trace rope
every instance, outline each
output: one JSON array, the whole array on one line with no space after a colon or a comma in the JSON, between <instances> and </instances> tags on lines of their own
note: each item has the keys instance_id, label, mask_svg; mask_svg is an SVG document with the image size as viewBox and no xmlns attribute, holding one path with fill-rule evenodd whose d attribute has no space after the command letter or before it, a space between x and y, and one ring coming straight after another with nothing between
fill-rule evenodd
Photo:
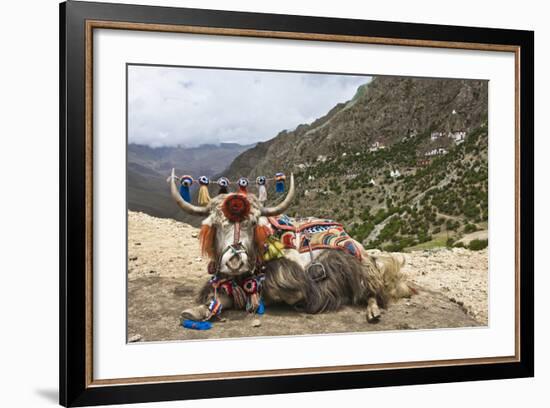
<instances>
[{"instance_id":1,"label":"rope","mask_svg":"<svg viewBox=\"0 0 550 408\"><path fill-rule=\"evenodd\" d=\"M229 184L232 185L237 185L238 181L236 182L228 180ZM192 185L193 184L199 184L199 183L198 179L193 179ZM274 178L265 178L266 181L272 181L277 180ZM249 184L253 184L257 185L258 184L254 179L253 181L249 181ZM210 181L210 184L218 184L218 183L217 179L216 181ZM172 175L168 176L167 181L168 182L172 179ZM177 176L173 176L174 179L178 180L182 179L181 178ZM209 180L213 180L209 177L208 176Z\"/></svg>"},{"instance_id":2,"label":"rope","mask_svg":"<svg viewBox=\"0 0 550 408\"><path fill-rule=\"evenodd\" d=\"M234 225L234 241L233 243L236 247L240 242L240 222L235 222Z\"/></svg>"}]
</instances>

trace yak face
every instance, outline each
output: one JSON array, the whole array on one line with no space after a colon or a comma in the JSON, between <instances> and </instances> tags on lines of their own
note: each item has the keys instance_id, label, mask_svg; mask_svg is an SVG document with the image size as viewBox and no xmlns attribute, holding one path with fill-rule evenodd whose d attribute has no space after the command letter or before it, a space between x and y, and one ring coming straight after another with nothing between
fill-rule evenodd
<instances>
[{"instance_id":1,"label":"yak face","mask_svg":"<svg viewBox=\"0 0 550 408\"><path fill-rule=\"evenodd\" d=\"M234 276L245 274L254 270L258 253L258 249L255 243L255 230L261 216L259 203L255 196L245 196L241 194L222 194L213 199L210 204L210 215L203 221L201 231L201 245L203 253L208 254L212 260L216 263L217 271L222 274Z\"/></svg>"},{"instance_id":2,"label":"yak face","mask_svg":"<svg viewBox=\"0 0 550 408\"><path fill-rule=\"evenodd\" d=\"M257 258L267 235L267 216L274 216L283 213L290 205L295 194L294 178L291 174L288 194L282 202L274 207L263 207L256 196L252 194L233 193L219 195L211 200L207 206L203 207L188 203L181 198L175 183L175 173L172 169L171 184L171 194L178 205L189 214L207 216L202 223L200 237L202 252L210 257L215 264L217 273L233 276L237 276L254 271Z\"/></svg>"}]
</instances>

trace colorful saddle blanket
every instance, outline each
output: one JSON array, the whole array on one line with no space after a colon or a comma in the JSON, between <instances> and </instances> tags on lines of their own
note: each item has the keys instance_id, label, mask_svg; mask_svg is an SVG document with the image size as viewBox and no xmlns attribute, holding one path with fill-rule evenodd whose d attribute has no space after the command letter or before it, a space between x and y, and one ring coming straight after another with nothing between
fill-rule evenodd
<instances>
[{"instance_id":1,"label":"colorful saddle blanket","mask_svg":"<svg viewBox=\"0 0 550 408\"><path fill-rule=\"evenodd\" d=\"M276 217L268 217L273 234L282 244L285 249L295 249L302 253L310 250L327 249L338 249L346 252L360 260L362 257L360 248L357 242L349 236L341 224L329 219L309 218L292 218L285 215L281 215Z\"/></svg>"}]
</instances>

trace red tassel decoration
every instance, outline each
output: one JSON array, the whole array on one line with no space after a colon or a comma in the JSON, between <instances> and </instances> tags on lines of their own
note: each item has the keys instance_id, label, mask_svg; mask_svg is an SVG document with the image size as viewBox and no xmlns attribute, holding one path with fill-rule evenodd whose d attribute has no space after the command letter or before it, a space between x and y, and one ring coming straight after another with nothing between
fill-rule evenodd
<instances>
[{"instance_id":1,"label":"red tassel decoration","mask_svg":"<svg viewBox=\"0 0 550 408\"><path fill-rule=\"evenodd\" d=\"M234 222L241 222L249 215L250 211L250 203L247 198L243 195L234 193L227 196L222 204L222 211L225 216L229 221Z\"/></svg>"},{"instance_id":2,"label":"red tassel decoration","mask_svg":"<svg viewBox=\"0 0 550 408\"><path fill-rule=\"evenodd\" d=\"M270 235L272 235L271 229L267 226L263 225L257 225L255 228L255 232L254 237L256 246L261 256L265 251L265 246L267 239Z\"/></svg>"},{"instance_id":3,"label":"red tassel decoration","mask_svg":"<svg viewBox=\"0 0 550 408\"><path fill-rule=\"evenodd\" d=\"M201 253L204 255L208 255L210 258L214 258L215 252L215 238L216 232L215 228L208 225L202 225L199 236L200 245L201 249Z\"/></svg>"}]
</instances>

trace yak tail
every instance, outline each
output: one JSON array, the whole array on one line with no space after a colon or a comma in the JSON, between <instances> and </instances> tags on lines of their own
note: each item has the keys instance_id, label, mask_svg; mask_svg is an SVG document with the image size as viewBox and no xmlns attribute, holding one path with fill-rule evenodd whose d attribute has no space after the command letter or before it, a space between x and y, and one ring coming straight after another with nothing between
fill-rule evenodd
<instances>
[{"instance_id":1,"label":"yak tail","mask_svg":"<svg viewBox=\"0 0 550 408\"><path fill-rule=\"evenodd\" d=\"M413 291L406 282L405 277L401 271L401 269L405 264L405 257L402 255L398 255L383 253L373 255L375 265L383 277L385 290L388 300L396 300L403 297L410 297L413 293Z\"/></svg>"}]
</instances>

